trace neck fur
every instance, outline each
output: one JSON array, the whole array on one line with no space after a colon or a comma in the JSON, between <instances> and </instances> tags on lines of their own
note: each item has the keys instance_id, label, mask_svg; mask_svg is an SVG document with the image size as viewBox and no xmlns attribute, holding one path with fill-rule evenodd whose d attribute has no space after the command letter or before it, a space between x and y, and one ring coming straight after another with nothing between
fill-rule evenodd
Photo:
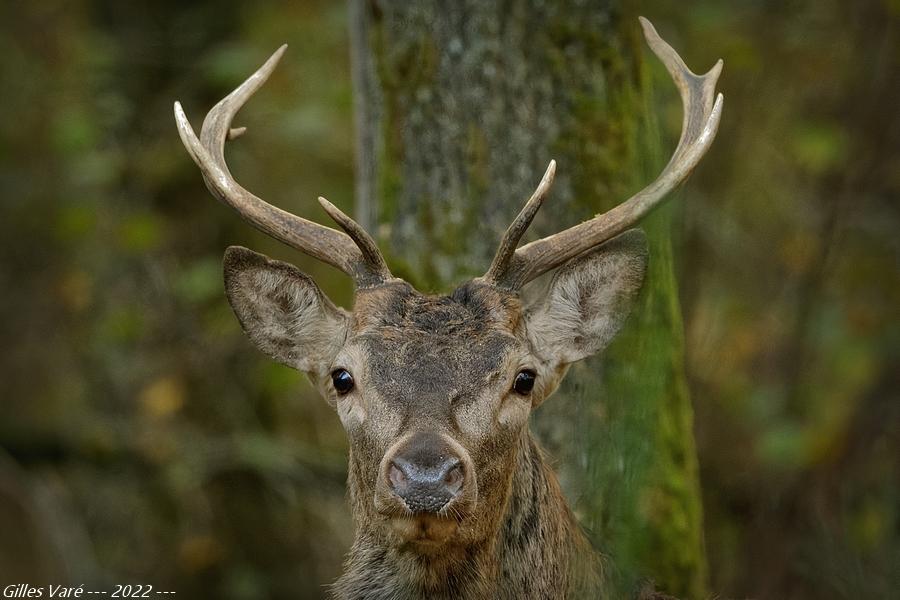
<instances>
[{"instance_id":1,"label":"neck fur","mask_svg":"<svg viewBox=\"0 0 900 600\"><path fill-rule=\"evenodd\" d=\"M555 475L546 464L542 450L529 431L525 431L519 444L515 470L511 477L501 522L486 539L471 545L428 556L386 545L377 535L367 531L358 517L356 538L345 565L345 572L333 587L333 597L343 599L370 598L415 599L419 598L460 599L543 597L597 597L599 562L563 497ZM354 511L360 510L359 499L352 497Z\"/></svg>"}]
</instances>

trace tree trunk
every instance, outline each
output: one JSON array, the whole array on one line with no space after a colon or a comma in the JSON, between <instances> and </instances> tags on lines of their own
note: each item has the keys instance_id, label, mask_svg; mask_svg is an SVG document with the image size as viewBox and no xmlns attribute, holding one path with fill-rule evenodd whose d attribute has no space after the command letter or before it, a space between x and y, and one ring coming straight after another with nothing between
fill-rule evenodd
<instances>
[{"instance_id":1,"label":"tree trunk","mask_svg":"<svg viewBox=\"0 0 900 600\"><path fill-rule=\"evenodd\" d=\"M636 19L614 0L583 2L351 0L351 18L358 141L357 215L364 225L375 226L394 272L423 290L439 290L485 272L502 233L536 185L551 157L560 163L555 185L532 233L542 236L572 225L616 204L652 177L652 167L660 166L657 135L649 107L649 75L641 61L646 52ZM687 598L704 597L706 574L692 412L684 376L682 328L670 239L670 210L660 210L644 224L650 239L651 265L640 303L625 330L605 355L573 368L562 390L538 411L533 425L558 461L557 469L569 498L598 547L611 559L610 582L622 598L644 578L654 579L660 589Z\"/></svg>"}]
</instances>

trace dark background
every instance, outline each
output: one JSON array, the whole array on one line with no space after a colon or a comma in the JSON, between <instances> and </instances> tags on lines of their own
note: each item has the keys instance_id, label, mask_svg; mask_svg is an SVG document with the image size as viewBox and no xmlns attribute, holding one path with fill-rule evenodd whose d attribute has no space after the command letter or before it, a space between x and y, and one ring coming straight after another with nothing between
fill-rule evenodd
<instances>
[{"instance_id":1,"label":"dark background","mask_svg":"<svg viewBox=\"0 0 900 600\"><path fill-rule=\"evenodd\" d=\"M220 259L225 246L238 243L299 264L339 303L349 304L351 288L345 277L260 235L210 198L175 133L171 102L180 98L193 122L284 41L291 45L283 65L240 119L251 133L229 152L229 162L245 186L285 209L325 222L314 198L321 193L348 211L352 208L354 143L346 8L342 2L196 3L56 2L5 2L0 9L0 69L2 73L0 279L0 585L62 574L76 582L150 583L195 597L255 598L316 595L337 575L353 529L343 498L346 443L338 420L301 375L268 361L245 340L222 294ZM721 55L726 64L720 86L728 101L718 140L682 194L676 237L690 382L696 421L712 589L723 597L798 598L887 598L900 587L900 269L900 4L897 0L736 2L658 0L638 4L690 64L706 65ZM678 100L659 94L664 124L681 122Z\"/></svg>"}]
</instances>

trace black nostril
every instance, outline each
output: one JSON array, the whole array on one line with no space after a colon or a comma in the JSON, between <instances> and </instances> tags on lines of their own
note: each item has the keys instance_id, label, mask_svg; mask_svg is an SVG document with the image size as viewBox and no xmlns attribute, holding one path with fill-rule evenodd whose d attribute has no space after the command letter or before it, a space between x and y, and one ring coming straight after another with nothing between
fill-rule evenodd
<instances>
[{"instance_id":1,"label":"black nostril","mask_svg":"<svg viewBox=\"0 0 900 600\"><path fill-rule=\"evenodd\" d=\"M387 473L389 484L394 493L402 499L410 510L415 513L437 513L461 492L465 478L462 464L458 458L441 456L441 460L429 461L424 464L413 462L402 457L395 457L391 462Z\"/></svg>"}]
</instances>

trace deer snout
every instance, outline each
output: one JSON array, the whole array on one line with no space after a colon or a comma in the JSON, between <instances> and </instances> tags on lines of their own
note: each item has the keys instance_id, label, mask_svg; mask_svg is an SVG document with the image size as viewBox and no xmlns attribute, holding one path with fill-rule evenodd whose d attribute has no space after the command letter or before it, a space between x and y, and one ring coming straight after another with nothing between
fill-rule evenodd
<instances>
[{"instance_id":1,"label":"deer snout","mask_svg":"<svg viewBox=\"0 0 900 600\"><path fill-rule=\"evenodd\" d=\"M463 456L464 450L454 448L454 444L437 433L415 433L386 457L387 467L383 472L384 483L389 493L402 502L408 510L415 514L438 514L453 502L474 491L474 475Z\"/></svg>"},{"instance_id":2,"label":"deer snout","mask_svg":"<svg viewBox=\"0 0 900 600\"><path fill-rule=\"evenodd\" d=\"M401 498L413 513L437 513L459 494L464 481L464 473L461 461L454 456L437 456L435 460L430 460L423 462L413 462L403 457L395 457L391 462L388 474L389 481L392 491Z\"/></svg>"}]
</instances>

